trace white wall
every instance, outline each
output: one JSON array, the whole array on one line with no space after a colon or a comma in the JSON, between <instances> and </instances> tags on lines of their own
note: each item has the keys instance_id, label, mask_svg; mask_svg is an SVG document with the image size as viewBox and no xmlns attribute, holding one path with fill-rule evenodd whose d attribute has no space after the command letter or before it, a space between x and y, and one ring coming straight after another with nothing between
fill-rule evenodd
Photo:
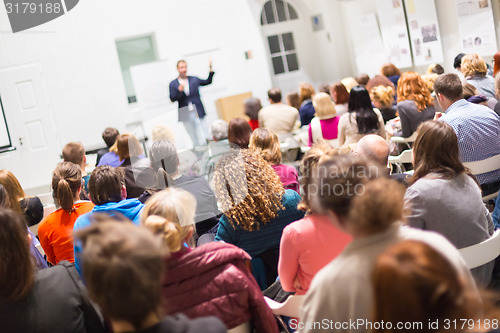
<instances>
[{"instance_id":1,"label":"white wall","mask_svg":"<svg viewBox=\"0 0 500 333\"><path fill-rule=\"evenodd\" d=\"M185 0L181 1L145 0L140 1L128 0L83 0L72 10L58 19L23 33L0 33L0 70L36 63L41 65L47 94L56 129L54 134L60 147L70 141L81 141L87 148L102 144L101 134L104 127L111 126L126 130L128 124L141 120L139 109L128 104L115 45L115 39L145 34L154 33L160 59L176 60L183 55L219 48L224 55L224 64L214 64L215 71L225 68L227 83L223 94L227 96L248 91L261 98L265 98L267 89L271 86L265 51L261 39L259 27L251 14L246 0ZM0 159L0 168L7 168L18 174L24 187L29 188L41 185L23 182L22 173L16 163L15 151L11 159ZM46 164L42 162L38 167L42 183L49 183L56 156L51 156ZM10 31L4 5L0 7L0 31ZM246 60L244 53L247 49L252 51L254 59ZM18 133L11 132L12 140L16 142ZM205 76L207 72L189 74ZM214 112L215 108L211 105L206 107ZM4 100L14 97L1 95ZM8 118L11 110L5 110Z\"/></svg>"}]
</instances>

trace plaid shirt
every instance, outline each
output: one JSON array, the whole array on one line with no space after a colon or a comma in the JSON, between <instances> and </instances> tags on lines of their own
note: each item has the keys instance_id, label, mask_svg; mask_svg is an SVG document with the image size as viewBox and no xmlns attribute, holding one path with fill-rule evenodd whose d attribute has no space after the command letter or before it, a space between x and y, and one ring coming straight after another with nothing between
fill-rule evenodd
<instances>
[{"instance_id":1,"label":"plaid shirt","mask_svg":"<svg viewBox=\"0 0 500 333\"><path fill-rule=\"evenodd\" d=\"M485 106L471 103L461 99L454 103L446 110L446 114L439 119L451 125L457 135L460 154L460 159L464 162L470 162L483 160L491 157L500 154L500 117L492 110ZM482 184L489 184L500 180L500 165L498 170L482 174L476 175L478 181Z\"/></svg>"}]
</instances>

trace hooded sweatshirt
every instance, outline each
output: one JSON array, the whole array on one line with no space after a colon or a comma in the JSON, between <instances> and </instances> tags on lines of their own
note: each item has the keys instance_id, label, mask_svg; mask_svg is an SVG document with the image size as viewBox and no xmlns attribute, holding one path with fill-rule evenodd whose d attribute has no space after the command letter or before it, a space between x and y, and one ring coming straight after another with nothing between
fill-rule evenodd
<instances>
[{"instance_id":1,"label":"hooded sweatshirt","mask_svg":"<svg viewBox=\"0 0 500 333\"><path fill-rule=\"evenodd\" d=\"M231 244L217 242L213 242L201 246L190 251L179 252L166 259L166 274L163 282L162 293L165 303L164 311L168 314L182 313L191 318L196 318L202 316L215 316L222 320L229 329L233 328L246 322L251 321L257 332L278 332L278 328L272 312L267 305L259 288L252 274L246 266L245 261L250 260L250 256L244 251Z\"/></svg>"},{"instance_id":2,"label":"hooded sweatshirt","mask_svg":"<svg viewBox=\"0 0 500 333\"><path fill-rule=\"evenodd\" d=\"M126 199L119 202L109 202L103 205L95 206L89 213L79 216L75 222L73 230L75 232L80 229L90 226L92 222L94 214L106 214L110 216L117 216L121 215L131 220L134 224L139 225L140 223L140 212L144 206L138 199ZM81 271L79 254L81 253L81 247L78 241L74 243L75 261L75 266L79 274L82 275Z\"/></svg>"}]
</instances>

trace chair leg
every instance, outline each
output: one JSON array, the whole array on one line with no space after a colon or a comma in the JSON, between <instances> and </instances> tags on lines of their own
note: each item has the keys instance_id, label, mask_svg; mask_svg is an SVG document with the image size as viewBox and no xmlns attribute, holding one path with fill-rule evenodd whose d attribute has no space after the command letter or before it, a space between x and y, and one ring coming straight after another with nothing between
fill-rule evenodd
<instances>
[{"instance_id":1,"label":"chair leg","mask_svg":"<svg viewBox=\"0 0 500 333\"><path fill-rule=\"evenodd\" d=\"M287 325L286 324L283 320L280 315L275 315L275 317L279 323L282 328L283 326L283 328L286 333L290 333L290 332Z\"/></svg>"}]
</instances>

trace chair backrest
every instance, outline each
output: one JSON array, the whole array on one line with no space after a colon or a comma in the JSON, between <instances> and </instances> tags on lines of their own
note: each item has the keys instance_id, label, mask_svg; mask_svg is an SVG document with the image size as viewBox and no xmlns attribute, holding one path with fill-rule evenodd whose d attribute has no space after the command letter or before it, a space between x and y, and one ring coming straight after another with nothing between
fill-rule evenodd
<instances>
[{"instance_id":1,"label":"chair backrest","mask_svg":"<svg viewBox=\"0 0 500 333\"><path fill-rule=\"evenodd\" d=\"M273 314L277 315L281 315L285 316L298 318L299 316L300 308L304 299L305 295L290 295L284 303L279 303L267 297L264 297L268 306L272 309Z\"/></svg>"},{"instance_id":2,"label":"chair backrest","mask_svg":"<svg viewBox=\"0 0 500 333\"><path fill-rule=\"evenodd\" d=\"M459 251L465 261L468 268L471 269L481 266L496 259L500 254L500 228L488 239L480 243L464 248L460 249Z\"/></svg>"},{"instance_id":3,"label":"chair backrest","mask_svg":"<svg viewBox=\"0 0 500 333\"><path fill-rule=\"evenodd\" d=\"M249 321L240 325L229 330L228 329L228 333L251 333L251 326Z\"/></svg>"},{"instance_id":4,"label":"chair backrest","mask_svg":"<svg viewBox=\"0 0 500 333\"><path fill-rule=\"evenodd\" d=\"M496 170L500 168L500 154L488 158L480 161L468 162L462 163L468 168L469 168L474 175L490 172Z\"/></svg>"},{"instance_id":5,"label":"chair backrest","mask_svg":"<svg viewBox=\"0 0 500 333\"><path fill-rule=\"evenodd\" d=\"M400 163L412 163L412 157L413 153L412 149L411 149L403 151L399 156L389 156L389 163L393 164Z\"/></svg>"},{"instance_id":6,"label":"chair backrest","mask_svg":"<svg viewBox=\"0 0 500 333\"><path fill-rule=\"evenodd\" d=\"M411 136L406 138L402 137L393 136L390 140L394 142L401 143L410 143L415 142L417 136L417 132L415 130Z\"/></svg>"}]
</instances>

